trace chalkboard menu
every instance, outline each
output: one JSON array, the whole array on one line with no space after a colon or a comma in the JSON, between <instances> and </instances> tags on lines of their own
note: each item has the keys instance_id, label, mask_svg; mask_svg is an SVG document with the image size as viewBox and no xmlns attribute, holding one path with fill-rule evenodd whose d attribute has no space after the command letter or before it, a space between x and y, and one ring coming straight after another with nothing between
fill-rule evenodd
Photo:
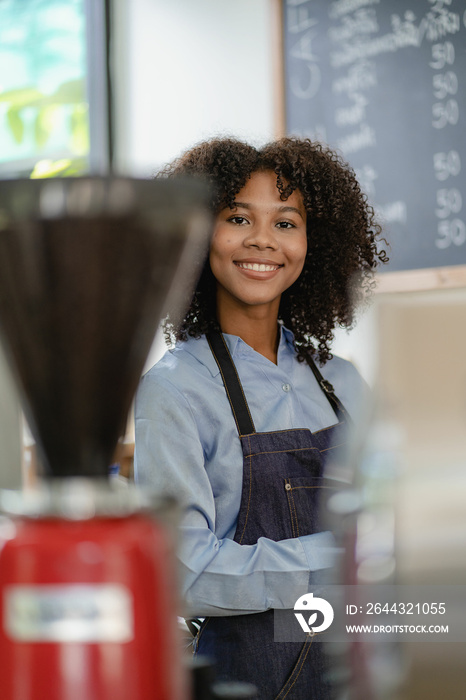
<instances>
[{"instance_id":1,"label":"chalkboard menu","mask_svg":"<svg viewBox=\"0 0 466 700\"><path fill-rule=\"evenodd\" d=\"M287 133L324 141L339 151L355 170L362 187L378 212L391 247L389 270L404 270L466 264L466 2L462 0L283 0L286 117Z\"/></svg>"}]
</instances>

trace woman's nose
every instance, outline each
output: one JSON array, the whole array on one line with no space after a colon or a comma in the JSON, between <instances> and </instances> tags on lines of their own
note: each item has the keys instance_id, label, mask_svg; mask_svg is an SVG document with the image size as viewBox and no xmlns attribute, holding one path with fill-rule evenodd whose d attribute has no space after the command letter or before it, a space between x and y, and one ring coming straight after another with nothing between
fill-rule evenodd
<instances>
[{"instance_id":1,"label":"woman's nose","mask_svg":"<svg viewBox=\"0 0 466 700\"><path fill-rule=\"evenodd\" d=\"M244 244L249 247L255 247L258 249L277 249L277 239L273 231L269 226L257 224L248 231Z\"/></svg>"}]
</instances>

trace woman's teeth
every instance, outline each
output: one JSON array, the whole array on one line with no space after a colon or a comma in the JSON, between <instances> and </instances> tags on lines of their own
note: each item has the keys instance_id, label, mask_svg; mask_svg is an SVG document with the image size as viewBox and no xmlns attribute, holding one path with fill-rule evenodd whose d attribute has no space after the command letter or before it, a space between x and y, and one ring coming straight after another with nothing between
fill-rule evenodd
<instances>
[{"instance_id":1,"label":"woman's teeth","mask_svg":"<svg viewBox=\"0 0 466 700\"><path fill-rule=\"evenodd\" d=\"M272 271L276 270L281 266L277 265L271 265L252 263L236 263L239 267L245 269L253 271L261 272Z\"/></svg>"}]
</instances>

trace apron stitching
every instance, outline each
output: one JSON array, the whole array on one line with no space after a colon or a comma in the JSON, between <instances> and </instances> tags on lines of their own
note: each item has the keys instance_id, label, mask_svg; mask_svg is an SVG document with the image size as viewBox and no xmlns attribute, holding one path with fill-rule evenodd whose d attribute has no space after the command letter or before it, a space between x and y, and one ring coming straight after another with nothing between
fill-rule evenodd
<instances>
[{"instance_id":1,"label":"apron stitching","mask_svg":"<svg viewBox=\"0 0 466 700\"><path fill-rule=\"evenodd\" d=\"M302 670L304 664L306 660L313 641L312 637L310 642L305 642L302 650L300 656L297 661L291 677L285 685L280 692L278 696L276 696L275 700L279 700L286 697L289 693L296 682ZM282 694L288 684L291 680L293 676L294 671L300 662L300 666L293 681L284 696ZM304 656L301 661L301 659L304 654Z\"/></svg>"},{"instance_id":2,"label":"apron stitching","mask_svg":"<svg viewBox=\"0 0 466 700\"><path fill-rule=\"evenodd\" d=\"M293 536L297 537L299 534L298 520L297 516L296 507L292 493L292 489L287 490L287 494L292 522ZM293 516L296 523L296 535L295 532L295 528L293 524ZM288 479L286 483L290 483Z\"/></svg>"},{"instance_id":3,"label":"apron stitching","mask_svg":"<svg viewBox=\"0 0 466 700\"><path fill-rule=\"evenodd\" d=\"M337 423L318 430L310 434L315 435L330 429L331 428L337 428L338 426L342 426L346 425L341 421Z\"/></svg>"},{"instance_id":4,"label":"apron stitching","mask_svg":"<svg viewBox=\"0 0 466 700\"><path fill-rule=\"evenodd\" d=\"M253 458L249 457L249 468L250 466L249 475L249 489L247 509L245 519L245 521L239 544L241 544L243 539L248 521L251 497L252 487L252 459Z\"/></svg>"},{"instance_id":5,"label":"apron stitching","mask_svg":"<svg viewBox=\"0 0 466 700\"><path fill-rule=\"evenodd\" d=\"M293 509L294 501L290 500L291 496L291 490L287 489L286 492L291 517L292 533L293 537L297 537L295 530L293 513ZM285 479L285 485L289 484L289 480Z\"/></svg>"},{"instance_id":6,"label":"apron stitching","mask_svg":"<svg viewBox=\"0 0 466 700\"><path fill-rule=\"evenodd\" d=\"M320 489L324 488L329 489L333 489L336 487L328 486L318 485L316 486L292 486L290 490L290 491L298 489ZM322 478L320 477L313 477L316 478Z\"/></svg>"},{"instance_id":7,"label":"apron stitching","mask_svg":"<svg viewBox=\"0 0 466 700\"><path fill-rule=\"evenodd\" d=\"M290 490L290 496L293 506L295 517L296 523L296 527L297 535L299 538L299 526L297 514L296 506L293 495L292 490Z\"/></svg>"},{"instance_id":8,"label":"apron stitching","mask_svg":"<svg viewBox=\"0 0 466 700\"><path fill-rule=\"evenodd\" d=\"M241 382L238 374L236 369L236 365L232 362L233 368L238 379L240 389L243 396L251 423L255 430L254 420L253 422L253 420L249 410L249 406L245 396ZM231 357L228 347L224 338L223 334L219 334L222 340L226 350Z\"/></svg>"},{"instance_id":9,"label":"apron stitching","mask_svg":"<svg viewBox=\"0 0 466 700\"><path fill-rule=\"evenodd\" d=\"M333 428L344 425L344 423L337 423L318 430L313 432L308 428L294 428L290 429L278 430L266 431L262 432L250 433L253 435L257 434L258 435L268 435L288 433L299 432L305 432L311 435L315 435L319 433L324 432Z\"/></svg>"},{"instance_id":10,"label":"apron stitching","mask_svg":"<svg viewBox=\"0 0 466 700\"><path fill-rule=\"evenodd\" d=\"M345 443L340 443L337 445L333 445L330 447L324 449L319 451L323 452L340 447L345 445Z\"/></svg>"},{"instance_id":11,"label":"apron stitching","mask_svg":"<svg viewBox=\"0 0 466 700\"><path fill-rule=\"evenodd\" d=\"M281 450L267 451L248 454L247 457L251 457L260 455L269 454L290 453L298 451L313 450L318 452L322 452L318 448L312 447L306 447L302 448L292 448ZM248 437L248 443L249 441L249 435Z\"/></svg>"},{"instance_id":12,"label":"apron stitching","mask_svg":"<svg viewBox=\"0 0 466 700\"><path fill-rule=\"evenodd\" d=\"M310 428L291 428L293 429L274 430L257 433L255 434L262 435L269 435L286 433L295 432L300 432L304 431L307 433L314 434L308 429ZM322 429L326 431L327 428ZM333 426L328 426L331 427Z\"/></svg>"}]
</instances>

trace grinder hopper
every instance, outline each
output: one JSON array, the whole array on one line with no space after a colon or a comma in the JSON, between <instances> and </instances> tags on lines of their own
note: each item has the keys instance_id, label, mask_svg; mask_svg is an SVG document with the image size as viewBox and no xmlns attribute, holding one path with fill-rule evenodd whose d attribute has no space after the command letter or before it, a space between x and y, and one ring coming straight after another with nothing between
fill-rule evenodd
<instances>
[{"instance_id":1,"label":"grinder hopper","mask_svg":"<svg viewBox=\"0 0 466 700\"><path fill-rule=\"evenodd\" d=\"M24 409L39 449L46 477L80 476L105 478L117 441L124 431L126 417L157 326L169 294L175 307L186 301L180 291L189 292L189 282L194 282L196 256L201 259L209 231L206 190L199 182L166 180L145 181L116 178L92 178L43 181L9 181L0 183L0 333L23 397Z\"/></svg>"}]
</instances>

